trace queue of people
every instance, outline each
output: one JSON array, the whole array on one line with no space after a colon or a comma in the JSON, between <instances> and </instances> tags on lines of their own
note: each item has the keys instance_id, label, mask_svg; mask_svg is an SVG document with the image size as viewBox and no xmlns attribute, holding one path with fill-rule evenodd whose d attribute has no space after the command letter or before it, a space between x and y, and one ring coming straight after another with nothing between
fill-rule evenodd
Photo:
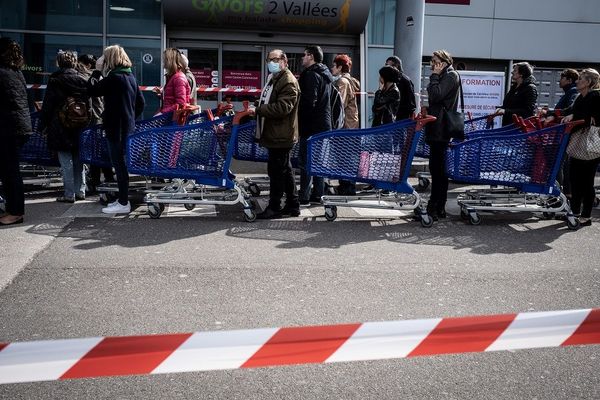
<instances>
[{"instance_id":1,"label":"queue of people","mask_svg":"<svg viewBox=\"0 0 600 400\"><path fill-rule=\"evenodd\" d=\"M306 45L302 59L303 70L297 79L289 69L287 55L283 49L271 49L265 62L269 74L256 106L251 111L257 118L256 140L269 151L268 172L270 179L269 205L257 218L267 219L299 215L301 206L319 203L324 191L324 178L309 175L307 168L307 141L313 135L334 128L332 98L339 95L343 110L343 129L359 129L360 82L351 75L352 60L347 54L337 54L329 67L323 64L323 49ZM103 123L113 168L103 170L91 167L91 187L99 184L101 171L106 182L113 180L113 169L118 187L118 199L101 210L109 214L129 213L132 208L128 198L129 178L125 161L126 138L134 130L136 118L141 115L145 102L131 69L132 63L122 46L114 45L106 48L97 60L91 55L76 56L72 51L60 51L56 58L58 70L50 76L41 111L41 130L48 138L49 148L58 154L65 191L56 201L71 203L86 198L86 176L84 167L79 160L79 136L86 126ZM22 222L24 213L23 183L18 170L18 151L32 131L23 76L20 70L24 62L18 44L10 39L0 38L0 76L2 80L2 106L0 111L7 122L0 127L3 141L0 174L6 196L6 215L0 217L0 224L7 225ZM426 210L434 220L446 217L448 182L445 165L448 146L451 139L448 113L457 113L462 89L460 76L454 68L452 55L447 50L436 50L431 57L431 74L427 88L429 113L438 119L425 127L425 140L430 148L431 195ZM379 85L372 104L372 127L379 126L414 117L417 110L413 83L403 71L401 58L392 55L379 70ZM587 69L580 74L567 68L561 75L560 86L565 92L554 109L546 111L548 118L564 117L563 121L584 119L588 128L600 121L600 84L597 70ZM175 48L167 48L163 54L166 83L164 88L155 89L162 102L157 114L172 112L197 101L196 83L185 55ZM590 213L595 196L594 177L600 159L586 160L571 157L565 160L561 182L582 225L591 225ZM513 65L510 88L496 114L502 116L502 125L512 123L513 114L526 118L535 114L538 94L532 66L525 61ZM290 151L299 142L300 187L296 186ZM356 194L356 182L341 180L337 189L338 194L352 196ZM88 120L77 113L85 109Z\"/></svg>"}]
</instances>

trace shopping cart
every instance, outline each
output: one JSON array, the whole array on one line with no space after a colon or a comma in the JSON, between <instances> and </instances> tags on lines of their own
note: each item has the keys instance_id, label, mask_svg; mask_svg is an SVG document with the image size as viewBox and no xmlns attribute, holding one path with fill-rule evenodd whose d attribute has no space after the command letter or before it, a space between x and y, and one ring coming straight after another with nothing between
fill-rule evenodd
<instances>
[{"instance_id":1,"label":"shopping cart","mask_svg":"<svg viewBox=\"0 0 600 400\"><path fill-rule=\"evenodd\" d=\"M433 220L420 205L422 200L419 195L410 185L407 180L418 140L425 124L435 121L435 117L428 116L418 120L406 120L369 129L340 130L322 133L312 136L308 141L308 169L310 175L328 178L363 182L371 184L376 190L374 195L364 196L325 196L321 198L325 208L325 216L328 221L337 219L337 207L351 207L402 210L414 210L424 227L431 227Z\"/></svg>"},{"instance_id":2,"label":"shopping cart","mask_svg":"<svg viewBox=\"0 0 600 400\"><path fill-rule=\"evenodd\" d=\"M148 205L148 213L151 218L159 218L166 204L181 204L191 211L197 204L226 205L242 204L246 221L251 222L256 219L256 213L247 193L235 180L235 176L230 173L229 169L238 132L249 128L239 125L240 119L249 113L243 112L233 117L227 117L217 120L192 125L158 128L129 135L127 147L127 161L129 171L134 174L177 180L181 184L170 184L161 190L147 193L144 200Z\"/></svg>"},{"instance_id":3,"label":"shopping cart","mask_svg":"<svg viewBox=\"0 0 600 400\"><path fill-rule=\"evenodd\" d=\"M480 190L475 198L467 192L458 196L457 200L461 210L461 217L474 225L479 225L482 221L477 211L530 212L540 212L546 218L553 218L557 213L566 214L568 227L572 229L577 229L579 222L572 214L565 195L561 193L556 181L556 177L568 140L568 135L573 127L583 122L579 121L573 123L557 125L526 133L487 135L451 145L447 161L447 175L452 179L467 183L489 185L503 185L513 188L513 192L501 193L491 191L487 197Z\"/></svg>"},{"instance_id":4,"label":"shopping cart","mask_svg":"<svg viewBox=\"0 0 600 400\"><path fill-rule=\"evenodd\" d=\"M38 111L31 114L32 134L22 148L20 152L20 159L21 163L20 167L25 185L35 185L48 186L54 182L61 182L60 166L56 152L52 151L48 148L47 136L40 132L41 115Z\"/></svg>"}]
</instances>

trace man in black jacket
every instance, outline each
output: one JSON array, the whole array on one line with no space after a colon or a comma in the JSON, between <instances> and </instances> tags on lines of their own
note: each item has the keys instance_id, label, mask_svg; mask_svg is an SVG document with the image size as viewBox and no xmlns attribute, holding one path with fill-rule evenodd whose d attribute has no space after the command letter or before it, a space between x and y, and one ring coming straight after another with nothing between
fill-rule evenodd
<instances>
[{"instance_id":1,"label":"man in black jacket","mask_svg":"<svg viewBox=\"0 0 600 400\"><path fill-rule=\"evenodd\" d=\"M299 133L300 137L299 164L301 176L299 198L301 205L307 205L311 203L320 203L324 188L324 181L322 177L310 177L306 168L307 162L307 139L314 134L332 130L332 120L330 100L333 78L328 68L323 63L323 52L319 46L307 46L302 57L302 64L304 69L299 78L299 84L301 93L299 105ZM311 180L312 182L312 193L311 190Z\"/></svg>"},{"instance_id":2,"label":"man in black jacket","mask_svg":"<svg viewBox=\"0 0 600 400\"><path fill-rule=\"evenodd\" d=\"M407 119L412 117L416 109L416 104L414 92L414 86L411 80L403 71L401 59L395 55L390 57L386 61L386 65L394 67L400 72L396 84L400 92L400 103L396 117L396 121Z\"/></svg>"},{"instance_id":3,"label":"man in black jacket","mask_svg":"<svg viewBox=\"0 0 600 400\"><path fill-rule=\"evenodd\" d=\"M496 114L503 115L502 122L503 126L513 124L512 117L514 114L524 118L532 117L535 113L538 94L537 89L533 75L533 68L528 62L522 62L514 64L511 76L512 85L510 90L506 95L501 108L496 109Z\"/></svg>"}]
</instances>

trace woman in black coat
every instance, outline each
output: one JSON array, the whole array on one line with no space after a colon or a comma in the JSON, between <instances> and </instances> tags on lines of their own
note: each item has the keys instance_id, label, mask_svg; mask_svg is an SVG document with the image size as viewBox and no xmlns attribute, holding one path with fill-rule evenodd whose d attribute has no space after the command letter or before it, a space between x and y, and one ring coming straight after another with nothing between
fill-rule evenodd
<instances>
[{"instance_id":1,"label":"woman in black coat","mask_svg":"<svg viewBox=\"0 0 600 400\"><path fill-rule=\"evenodd\" d=\"M444 111L457 111L459 100L460 79L458 74L452 67L453 60L450 54L444 49L433 52L431 61L432 73L427 89L428 95L428 114L437 117L436 122L427 125L425 129L425 141L430 147L429 169L431 174L431 195L427 207L427 212L435 220L446 217L445 207L447 199L448 179L446 172L446 153L450 137L446 123L443 117Z\"/></svg>"},{"instance_id":2,"label":"woman in black coat","mask_svg":"<svg viewBox=\"0 0 600 400\"><path fill-rule=\"evenodd\" d=\"M4 226L22 223L24 214L24 189L19 167L19 155L21 147L28 139L32 132L31 120L28 105L25 79L21 71L24 62L21 50L18 44L9 38L3 37L0 40L0 173L0 179L3 185L6 205L6 213L0 217L0 226Z\"/></svg>"},{"instance_id":3,"label":"woman in black coat","mask_svg":"<svg viewBox=\"0 0 600 400\"><path fill-rule=\"evenodd\" d=\"M59 69L51 74L43 102L41 113L41 123L40 128L48 137L48 147L57 152L61 168L64 190L63 196L59 196L56 200L60 202L73 203L77 200L84 200L86 187L84 167L79 158L79 139L83 128L67 127L59 115L63 110L69 96L87 102L88 111L91 107L87 94L86 81L75 68L77 64L77 57L73 51L62 51L57 54L56 62Z\"/></svg>"},{"instance_id":4,"label":"woman in black coat","mask_svg":"<svg viewBox=\"0 0 600 400\"><path fill-rule=\"evenodd\" d=\"M569 172L570 176L572 197L570 203L573 213L579 217L580 226L591 226L591 214L595 197L594 182L600 159L582 160L573 155L569 157L570 165ZM572 136L582 134L583 129L592 125L600 127L600 75L596 69L584 69L575 83L579 94L572 106L563 110L567 115L562 122L569 122L575 120L585 120L584 126L572 132Z\"/></svg>"},{"instance_id":5,"label":"woman in black coat","mask_svg":"<svg viewBox=\"0 0 600 400\"><path fill-rule=\"evenodd\" d=\"M144 100L131 69L132 64L124 49L120 46L114 45L106 48L98 61L96 68L88 82L88 93L92 96L104 96L104 111L102 117L111 160L116 173L118 188L118 200L103 208L102 212L110 214L125 214L130 212L131 208L128 198L129 177L125 160L125 148L128 135L135 130L135 119L142 113L144 106ZM103 72L106 77L102 79Z\"/></svg>"},{"instance_id":6,"label":"woman in black coat","mask_svg":"<svg viewBox=\"0 0 600 400\"><path fill-rule=\"evenodd\" d=\"M396 116L400 103L400 93L396 83L398 80L399 72L396 68L389 66L384 66L379 71L379 90L376 91L374 101L372 108L373 116L372 126L374 127L390 123L395 122Z\"/></svg>"}]
</instances>

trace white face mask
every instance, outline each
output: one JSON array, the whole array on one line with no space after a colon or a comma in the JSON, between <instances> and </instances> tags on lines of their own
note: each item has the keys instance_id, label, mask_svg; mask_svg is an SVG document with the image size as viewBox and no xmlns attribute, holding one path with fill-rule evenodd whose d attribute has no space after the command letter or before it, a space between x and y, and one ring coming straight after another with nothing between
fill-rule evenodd
<instances>
[{"instance_id":1,"label":"white face mask","mask_svg":"<svg viewBox=\"0 0 600 400\"><path fill-rule=\"evenodd\" d=\"M334 82L338 81L341 77L341 75L333 75L333 82Z\"/></svg>"},{"instance_id":2,"label":"white face mask","mask_svg":"<svg viewBox=\"0 0 600 400\"><path fill-rule=\"evenodd\" d=\"M267 65L269 72L275 74L273 73L277 73L281 71L281 68L278 62L269 61Z\"/></svg>"}]
</instances>

